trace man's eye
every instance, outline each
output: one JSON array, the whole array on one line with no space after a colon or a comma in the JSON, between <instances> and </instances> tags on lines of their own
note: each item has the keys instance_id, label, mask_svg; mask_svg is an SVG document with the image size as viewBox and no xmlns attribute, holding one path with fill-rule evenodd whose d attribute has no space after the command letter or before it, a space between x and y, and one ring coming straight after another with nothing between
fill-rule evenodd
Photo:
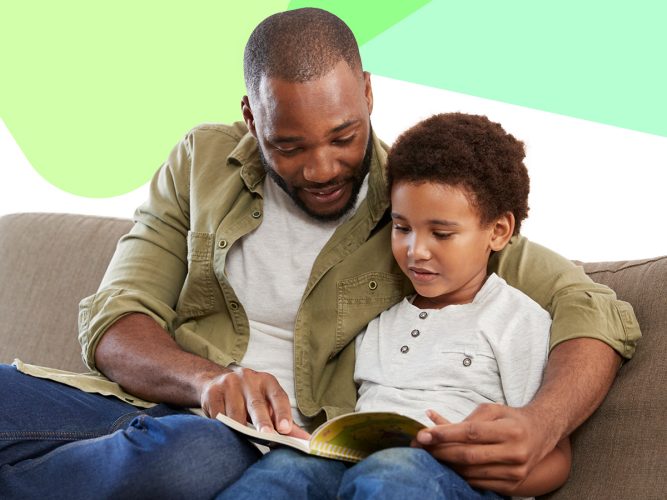
<instances>
[{"instance_id":1,"label":"man's eye","mask_svg":"<svg viewBox=\"0 0 667 500\"><path fill-rule=\"evenodd\" d=\"M331 142L335 145L344 145L348 144L352 142L355 136L353 134L352 136L336 139Z\"/></svg>"},{"instance_id":2,"label":"man's eye","mask_svg":"<svg viewBox=\"0 0 667 500\"><path fill-rule=\"evenodd\" d=\"M402 233L406 233L409 232L409 228L407 227L396 224L394 224L393 227L394 230Z\"/></svg>"},{"instance_id":3,"label":"man's eye","mask_svg":"<svg viewBox=\"0 0 667 500\"><path fill-rule=\"evenodd\" d=\"M454 233L437 232L433 232L433 235L438 239L446 239L450 238L453 234Z\"/></svg>"},{"instance_id":4,"label":"man's eye","mask_svg":"<svg viewBox=\"0 0 667 500\"><path fill-rule=\"evenodd\" d=\"M276 147L275 149L282 155L287 156L291 156L296 154L302 149L298 147L286 149Z\"/></svg>"}]
</instances>

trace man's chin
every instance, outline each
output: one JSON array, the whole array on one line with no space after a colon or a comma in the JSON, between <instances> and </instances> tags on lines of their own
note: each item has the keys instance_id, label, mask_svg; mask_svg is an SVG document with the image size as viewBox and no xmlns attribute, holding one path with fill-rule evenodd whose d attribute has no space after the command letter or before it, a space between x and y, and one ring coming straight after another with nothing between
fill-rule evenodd
<instances>
[{"instance_id":1,"label":"man's chin","mask_svg":"<svg viewBox=\"0 0 667 500\"><path fill-rule=\"evenodd\" d=\"M337 221L350 211L351 207L346 204L346 205L341 208L337 208L327 209L319 207L315 208L309 206L301 201L297 204L307 215L314 219L325 222Z\"/></svg>"},{"instance_id":2,"label":"man's chin","mask_svg":"<svg viewBox=\"0 0 667 500\"><path fill-rule=\"evenodd\" d=\"M339 219L349 212L356 202L356 196L354 196L352 183L348 183L340 194L339 198L330 203L319 200L317 196L307 193L300 189L296 199L298 206L307 213L311 217L323 221L334 221Z\"/></svg>"}]
</instances>

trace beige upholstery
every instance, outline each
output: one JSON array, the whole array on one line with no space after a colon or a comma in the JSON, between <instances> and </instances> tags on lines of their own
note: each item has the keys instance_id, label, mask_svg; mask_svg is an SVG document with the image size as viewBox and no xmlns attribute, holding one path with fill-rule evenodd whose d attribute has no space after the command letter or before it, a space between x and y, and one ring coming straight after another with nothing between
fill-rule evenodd
<instances>
[{"instance_id":1,"label":"beige upholstery","mask_svg":"<svg viewBox=\"0 0 667 500\"><path fill-rule=\"evenodd\" d=\"M131 221L87 216L56 214L18 214L0 217L0 312L0 363L10 363L16 357L26 362L74 371L87 371L82 361L77 336L78 303L84 297L96 291L120 236L131 228Z\"/></svg>"},{"instance_id":2,"label":"beige upholstery","mask_svg":"<svg viewBox=\"0 0 667 500\"><path fill-rule=\"evenodd\" d=\"M573 436L574 452L573 472L570 481L550 498L559 499L634 499L665 498L667 490L667 256L643 261L585 264L585 268L594 280L612 286L620 298L633 304L644 335L634 359L623 366L613 388L602 406ZM131 227L130 221L86 216L51 214L20 214L0 217L0 362L7 363L18 357L27 362L76 371L84 371L76 337L77 305L80 299L96 290L119 237Z\"/></svg>"}]
</instances>

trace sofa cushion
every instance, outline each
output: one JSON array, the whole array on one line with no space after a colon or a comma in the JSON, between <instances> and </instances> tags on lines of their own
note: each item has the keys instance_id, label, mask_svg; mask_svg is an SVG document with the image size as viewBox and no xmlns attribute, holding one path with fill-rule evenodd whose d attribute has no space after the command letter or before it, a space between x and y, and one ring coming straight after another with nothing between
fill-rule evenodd
<instances>
[{"instance_id":1,"label":"sofa cushion","mask_svg":"<svg viewBox=\"0 0 667 500\"><path fill-rule=\"evenodd\" d=\"M98 217L62 214L37 214L14 214L0 217L0 340L0 363L11 363L15 357L30 363L79 372L87 370L81 360L77 332L78 303L84 297L96 291L120 236L129 231L132 221Z\"/></svg>"},{"instance_id":2,"label":"sofa cushion","mask_svg":"<svg viewBox=\"0 0 667 500\"><path fill-rule=\"evenodd\" d=\"M614 289L619 298L632 304L643 333L633 359L623 365L610 392L602 405L583 426L572 435L574 455L571 477L567 484L549 497L556 499L584 498L588 499L629 498L653 499L664 498L667 491L667 257L637 261L584 264L584 269L593 279Z\"/></svg>"},{"instance_id":3,"label":"sofa cushion","mask_svg":"<svg viewBox=\"0 0 667 500\"><path fill-rule=\"evenodd\" d=\"M667 299L667 256L640 261L584 264L584 269L596 281L607 285L616 291L619 298L632 304L643 332L634 358L623 365L609 394L602 405L584 425L573 434L573 468L570 480L563 488L547 497L552 499L663 498L667 488ZM77 307L80 299L95 292L120 236L129 231L132 221L88 216L53 214L19 214L0 217L0 362L7 363L18 357L27 362L73 371L84 371L77 339Z\"/></svg>"}]
</instances>

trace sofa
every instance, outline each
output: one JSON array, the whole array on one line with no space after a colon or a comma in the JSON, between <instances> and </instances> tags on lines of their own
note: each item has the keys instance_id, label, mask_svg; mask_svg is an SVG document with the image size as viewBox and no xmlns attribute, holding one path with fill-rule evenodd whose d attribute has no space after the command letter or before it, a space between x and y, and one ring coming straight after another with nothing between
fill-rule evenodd
<instances>
[{"instance_id":1,"label":"sofa","mask_svg":"<svg viewBox=\"0 0 667 500\"><path fill-rule=\"evenodd\" d=\"M593 280L611 286L620 298L632 304L643 332L634 358L622 366L611 390L601 407L572 436L574 454L571 477L565 486L544 498L561 499L667 499L667 255L643 260L581 264ZM32 213L7 215L0 218L0 363L11 363L16 357L28 363L75 371L87 371L81 360L77 334L77 312L80 299L95 292L119 239L132 226L129 220L77 215Z\"/></svg>"}]
</instances>

